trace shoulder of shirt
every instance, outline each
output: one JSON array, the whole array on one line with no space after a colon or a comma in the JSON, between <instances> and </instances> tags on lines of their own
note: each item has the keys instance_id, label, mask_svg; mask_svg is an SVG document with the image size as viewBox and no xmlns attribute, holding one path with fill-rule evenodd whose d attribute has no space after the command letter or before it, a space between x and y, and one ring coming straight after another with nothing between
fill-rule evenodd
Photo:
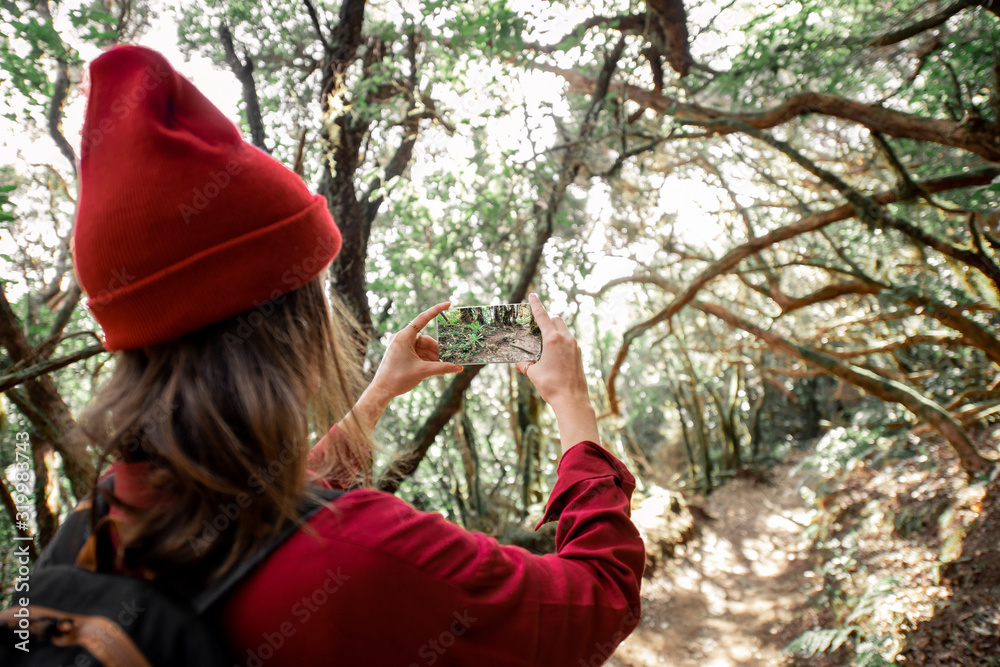
<instances>
[{"instance_id":1,"label":"shoulder of shirt","mask_svg":"<svg viewBox=\"0 0 1000 667\"><path fill-rule=\"evenodd\" d=\"M472 532L450 521L438 513L418 510L404 500L386 492L373 489L354 489L328 504L330 511L317 513L308 524L326 541L352 547L394 562L409 571L416 569L434 578L455 586L457 581L474 574L477 557L470 560L469 555L482 553L484 540L492 539L485 535ZM365 559L375 567L375 559Z\"/></svg>"}]
</instances>

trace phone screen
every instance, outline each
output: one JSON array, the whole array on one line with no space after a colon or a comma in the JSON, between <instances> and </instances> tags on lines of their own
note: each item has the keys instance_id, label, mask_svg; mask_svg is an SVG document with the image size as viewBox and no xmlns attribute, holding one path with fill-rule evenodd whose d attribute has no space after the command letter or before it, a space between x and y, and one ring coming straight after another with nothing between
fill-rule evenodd
<instances>
[{"instance_id":1,"label":"phone screen","mask_svg":"<svg viewBox=\"0 0 1000 667\"><path fill-rule=\"evenodd\" d=\"M512 363L520 361L535 361L540 358L542 347L541 335L528 303L486 306L462 307L449 309L436 317L439 359L445 362L466 365L480 365L490 363Z\"/></svg>"}]
</instances>

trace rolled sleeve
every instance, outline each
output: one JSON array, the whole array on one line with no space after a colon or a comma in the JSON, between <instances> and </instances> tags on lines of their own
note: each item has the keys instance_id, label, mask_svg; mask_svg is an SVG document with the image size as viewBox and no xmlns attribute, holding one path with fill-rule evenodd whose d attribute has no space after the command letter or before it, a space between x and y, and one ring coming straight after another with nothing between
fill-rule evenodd
<instances>
[{"instance_id":1,"label":"rolled sleeve","mask_svg":"<svg viewBox=\"0 0 1000 667\"><path fill-rule=\"evenodd\" d=\"M557 520L568 502L586 502L589 497L589 493L578 494L579 489L573 489L578 483L601 478L611 478L621 489L626 500L630 500L635 487L635 478L623 463L598 444L590 441L583 441L568 450L563 456L557 468L557 481L552 491L543 516L535 527L535 531L546 523ZM626 502L624 510L626 516L630 518L630 504Z\"/></svg>"}]
</instances>

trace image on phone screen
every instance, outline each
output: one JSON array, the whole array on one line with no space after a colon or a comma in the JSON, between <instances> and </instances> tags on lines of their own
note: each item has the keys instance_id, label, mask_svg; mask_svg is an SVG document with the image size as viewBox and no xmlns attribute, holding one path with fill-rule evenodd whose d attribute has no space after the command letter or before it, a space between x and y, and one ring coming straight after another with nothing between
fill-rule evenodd
<instances>
[{"instance_id":1,"label":"image on phone screen","mask_svg":"<svg viewBox=\"0 0 1000 667\"><path fill-rule=\"evenodd\" d=\"M539 360L542 348L541 334L527 303L452 308L438 315L436 319L439 359L445 362L466 365L480 365L490 363L512 363L520 361Z\"/></svg>"}]
</instances>

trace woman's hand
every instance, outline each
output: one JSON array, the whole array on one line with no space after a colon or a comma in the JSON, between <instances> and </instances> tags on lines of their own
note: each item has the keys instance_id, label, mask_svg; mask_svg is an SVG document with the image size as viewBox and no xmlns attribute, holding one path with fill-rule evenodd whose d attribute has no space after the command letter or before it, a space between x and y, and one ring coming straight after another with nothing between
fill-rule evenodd
<instances>
[{"instance_id":1,"label":"woman's hand","mask_svg":"<svg viewBox=\"0 0 1000 667\"><path fill-rule=\"evenodd\" d=\"M529 297L529 304L542 335L542 354L538 361L516 362L515 369L525 375L546 402L553 408L559 425L560 437L563 452L581 441L589 440L599 444L596 416L590 402L588 387L582 364L582 356L576 341L561 317L550 318L536 295L532 293Z\"/></svg>"},{"instance_id":2,"label":"woman's hand","mask_svg":"<svg viewBox=\"0 0 1000 667\"><path fill-rule=\"evenodd\" d=\"M350 412L339 424L340 436L363 441L371 434L392 399L411 390L427 377L463 371L462 365L439 362L438 357L438 347L435 339L419 333L433 318L451 306L446 301L423 312L401 331L395 334L390 342L373 379L359 398Z\"/></svg>"},{"instance_id":3,"label":"woman's hand","mask_svg":"<svg viewBox=\"0 0 1000 667\"><path fill-rule=\"evenodd\" d=\"M426 378L436 375L461 372L463 367L457 364L439 362L437 340L419 332L439 314L450 307L450 302L438 304L423 312L401 331L395 334L389 344L369 388L390 399L410 391Z\"/></svg>"}]
</instances>

